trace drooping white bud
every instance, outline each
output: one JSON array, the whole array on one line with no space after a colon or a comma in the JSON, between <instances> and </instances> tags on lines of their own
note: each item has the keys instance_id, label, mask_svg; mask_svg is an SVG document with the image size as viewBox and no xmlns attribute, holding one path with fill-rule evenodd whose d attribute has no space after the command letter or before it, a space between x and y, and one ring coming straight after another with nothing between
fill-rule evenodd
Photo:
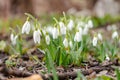
<instances>
[{"instance_id":1,"label":"drooping white bud","mask_svg":"<svg viewBox=\"0 0 120 80\"><path fill-rule=\"evenodd\" d=\"M46 44L49 45L50 43L50 36L48 35L46 35L45 40L46 40Z\"/></svg>"},{"instance_id":2,"label":"drooping white bud","mask_svg":"<svg viewBox=\"0 0 120 80\"><path fill-rule=\"evenodd\" d=\"M98 38L98 39L102 41L102 34L100 33L99 32L97 36Z\"/></svg>"},{"instance_id":3,"label":"drooping white bud","mask_svg":"<svg viewBox=\"0 0 120 80\"><path fill-rule=\"evenodd\" d=\"M33 38L36 45L36 43L40 44L41 38L41 33L39 29L37 30L35 30L33 34Z\"/></svg>"},{"instance_id":4,"label":"drooping white bud","mask_svg":"<svg viewBox=\"0 0 120 80\"><path fill-rule=\"evenodd\" d=\"M78 28L81 35L83 34L83 31L81 27Z\"/></svg>"},{"instance_id":5,"label":"drooping white bud","mask_svg":"<svg viewBox=\"0 0 120 80\"><path fill-rule=\"evenodd\" d=\"M31 29L30 22L28 21L26 21L23 26L22 29L22 34L27 33L25 34L29 34L29 33Z\"/></svg>"},{"instance_id":6,"label":"drooping white bud","mask_svg":"<svg viewBox=\"0 0 120 80\"><path fill-rule=\"evenodd\" d=\"M106 54L105 58L106 56L106 60L108 60L109 62L110 59L108 55Z\"/></svg>"},{"instance_id":7,"label":"drooping white bud","mask_svg":"<svg viewBox=\"0 0 120 80\"><path fill-rule=\"evenodd\" d=\"M59 30L58 29L54 27L52 31L52 33L53 39L57 39L59 35Z\"/></svg>"},{"instance_id":8,"label":"drooping white bud","mask_svg":"<svg viewBox=\"0 0 120 80\"><path fill-rule=\"evenodd\" d=\"M116 31L112 33L112 39L118 38L119 36L117 31Z\"/></svg>"},{"instance_id":9,"label":"drooping white bud","mask_svg":"<svg viewBox=\"0 0 120 80\"><path fill-rule=\"evenodd\" d=\"M73 20L70 20L67 26L68 30L70 30L71 32L72 28L73 30L74 24Z\"/></svg>"},{"instance_id":10,"label":"drooping white bud","mask_svg":"<svg viewBox=\"0 0 120 80\"><path fill-rule=\"evenodd\" d=\"M69 43L70 48L74 47L73 46L73 44L71 40Z\"/></svg>"},{"instance_id":11,"label":"drooping white bud","mask_svg":"<svg viewBox=\"0 0 120 80\"><path fill-rule=\"evenodd\" d=\"M79 22L78 23L77 27L79 28L80 27L84 27L85 25L85 23L81 21Z\"/></svg>"},{"instance_id":12,"label":"drooping white bud","mask_svg":"<svg viewBox=\"0 0 120 80\"><path fill-rule=\"evenodd\" d=\"M60 34L65 35L66 33L66 28L63 22L59 22L60 30Z\"/></svg>"},{"instance_id":13,"label":"drooping white bud","mask_svg":"<svg viewBox=\"0 0 120 80\"><path fill-rule=\"evenodd\" d=\"M82 36L81 32L76 32L74 39L74 41L78 42L82 41Z\"/></svg>"},{"instance_id":14,"label":"drooping white bud","mask_svg":"<svg viewBox=\"0 0 120 80\"><path fill-rule=\"evenodd\" d=\"M46 29L46 33L47 31L51 36L53 33L53 27L52 26L48 26L44 29Z\"/></svg>"},{"instance_id":15,"label":"drooping white bud","mask_svg":"<svg viewBox=\"0 0 120 80\"><path fill-rule=\"evenodd\" d=\"M93 24L92 20L89 20L88 22L88 26L89 28L93 28Z\"/></svg>"},{"instance_id":16,"label":"drooping white bud","mask_svg":"<svg viewBox=\"0 0 120 80\"><path fill-rule=\"evenodd\" d=\"M14 36L14 34L11 34L10 37L10 39L12 43L12 45L16 45L16 41L18 37L18 35Z\"/></svg>"},{"instance_id":17,"label":"drooping white bud","mask_svg":"<svg viewBox=\"0 0 120 80\"><path fill-rule=\"evenodd\" d=\"M94 36L93 41L92 42L93 46L97 46L97 44L98 38Z\"/></svg>"},{"instance_id":18,"label":"drooping white bud","mask_svg":"<svg viewBox=\"0 0 120 80\"><path fill-rule=\"evenodd\" d=\"M42 29L42 32L45 36L46 34L46 29L44 29L46 28Z\"/></svg>"},{"instance_id":19,"label":"drooping white bud","mask_svg":"<svg viewBox=\"0 0 120 80\"><path fill-rule=\"evenodd\" d=\"M63 46L64 44L65 48L68 48L68 41L66 37L63 41Z\"/></svg>"},{"instance_id":20,"label":"drooping white bud","mask_svg":"<svg viewBox=\"0 0 120 80\"><path fill-rule=\"evenodd\" d=\"M89 28L87 24L86 24L83 30L83 35L87 35L89 30Z\"/></svg>"}]
</instances>

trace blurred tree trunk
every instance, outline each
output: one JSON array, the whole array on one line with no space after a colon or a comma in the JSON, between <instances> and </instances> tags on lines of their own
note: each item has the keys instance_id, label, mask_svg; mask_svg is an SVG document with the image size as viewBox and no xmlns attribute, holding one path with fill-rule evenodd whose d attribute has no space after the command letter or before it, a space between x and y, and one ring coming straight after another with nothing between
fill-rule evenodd
<instances>
[{"instance_id":1,"label":"blurred tree trunk","mask_svg":"<svg viewBox=\"0 0 120 80\"><path fill-rule=\"evenodd\" d=\"M74 4L70 1L72 0L58 0L60 1L56 0L48 0L49 4L51 8L51 11L57 11L61 12L66 11L71 8L73 7L77 9L78 10L80 10L80 5L76 4Z\"/></svg>"},{"instance_id":2,"label":"blurred tree trunk","mask_svg":"<svg viewBox=\"0 0 120 80\"><path fill-rule=\"evenodd\" d=\"M51 7L52 12L53 11L59 11L57 10L62 11L66 11L68 9L69 5L68 3L70 2L67 0L68 1L64 0L58 0L60 1L56 0L49 0L49 3ZM66 4L66 2L67 2L67 3Z\"/></svg>"},{"instance_id":3,"label":"blurred tree trunk","mask_svg":"<svg viewBox=\"0 0 120 80\"><path fill-rule=\"evenodd\" d=\"M35 1L33 0L11 0L10 2L11 6L10 10L12 14L22 14L26 12L28 12L32 14L34 14L34 11L32 1Z\"/></svg>"}]
</instances>

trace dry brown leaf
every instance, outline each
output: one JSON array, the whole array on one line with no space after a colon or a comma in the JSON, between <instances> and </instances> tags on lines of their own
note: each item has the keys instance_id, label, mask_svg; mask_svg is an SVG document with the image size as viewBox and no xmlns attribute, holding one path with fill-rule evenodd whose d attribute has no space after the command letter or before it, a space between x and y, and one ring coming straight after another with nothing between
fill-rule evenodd
<instances>
[{"instance_id":1,"label":"dry brown leaf","mask_svg":"<svg viewBox=\"0 0 120 80\"><path fill-rule=\"evenodd\" d=\"M41 76L36 74L29 77L23 78L19 78L7 79L10 80L43 80Z\"/></svg>"},{"instance_id":2,"label":"dry brown leaf","mask_svg":"<svg viewBox=\"0 0 120 80\"><path fill-rule=\"evenodd\" d=\"M99 76L106 75L108 71L106 70L102 70L104 71L98 72L100 73L96 75Z\"/></svg>"}]
</instances>

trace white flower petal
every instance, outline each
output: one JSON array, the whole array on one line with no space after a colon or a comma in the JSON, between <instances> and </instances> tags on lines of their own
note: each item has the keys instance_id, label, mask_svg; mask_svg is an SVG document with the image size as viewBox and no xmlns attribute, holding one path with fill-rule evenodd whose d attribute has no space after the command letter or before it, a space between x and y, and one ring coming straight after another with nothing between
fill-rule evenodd
<instances>
[{"instance_id":1,"label":"white flower petal","mask_svg":"<svg viewBox=\"0 0 120 80\"><path fill-rule=\"evenodd\" d=\"M69 43L70 48L74 47L73 46L73 44L71 40Z\"/></svg>"},{"instance_id":2,"label":"white flower petal","mask_svg":"<svg viewBox=\"0 0 120 80\"><path fill-rule=\"evenodd\" d=\"M63 22L59 22L60 30L60 34L65 35L66 33L66 28Z\"/></svg>"},{"instance_id":3,"label":"white flower petal","mask_svg":"<svg viewBox=\"0 0 120 80\"><path fill-rule=\"evenodd\" d=\"M97 46L97 44L98 38L96 37L94 37L93 40L92 44L93 42L93 46Z\"/></svg>"},{"instance_id":4,"label":"white flower petal","mask_svg":"<svg viewBox=\"0 0 120 80\"><path fill-rule=\"evenodd\" d=\"M12 45L16 45L16 41L18 37L17 34L15 37L14 34L11 34L10 39L12 43Z\"/></svg>"},{"instance_id":5,"label":"white flower petal","mask_svg":"<svg viewBox=\"0 0 120 80\"><path fill-rule=\"evenodd\" d=\"M70 20L67 26L68 30L70 30L71 32L72 28L73 30L74 24L73 20Z\"/></svg>"},{"instance_id":6,"label":"white flower petal","mask_svg":"<svg viewBox=\"0 0 120 80\"><path fill-rule=\"evenodd\" d=\"M89 20L88 22L88 26L89 28L93 28L93 24L92 20Z\"/></svg>"},{"instance_id":7,"label":"white flower petal","mask_svg":"<svg viewBox=\"0 0 120 80\"><path fill-rule=\"evenodd\" d=\"M40 38L41 34L40 36L40 32L41 31L38 30L34 31L33 36L33 37L35 44L38 43L39 44L41 39Z\"/></svg>"},{"instance_id":8,"label":"white flower petal","mask_svg":"<svg viewBox=\"0 0 120 80\"><path fill-rule=\"evenodd\" d=\"M82 41L82 36L81 32L76 32L74 39L74 41L78 42Z\"/></svg>"},{"instance_id":9,"label":"white flower petal","mask_svg":"<svg viewBox=\"0 0 120 80\"><path fill-rule=\"evenodd\" d=\"M22 34L27 33L25 34L29 34L31 28L30 23L29 21L26 21L23 26L22 29Z\"/></svg>"},{"instance_id":10,"label":"white flower petal","mask_svg":"<svg viewBox=\"0 0 120 80\"><path fill-rule=\"evenodd\" d=\"M98 33L98 36L97 36L99 40L101 40L102 42L102 37L101 33Z\"/></svg>"},{"instance_id":11,"label":"white flower petal","mask_svg":"<svg viewBox=\"0 0 120 80\"><path fill-rule=\"evenodd\" d=\"M66 37L63 42L63 45L66 47L64 48L68 48L68 41Z\"/></svg>"},{"instance_id":12,"label":"white flower petal","mask_svg":"<svg viewBox=\"0 0 120 80\"><path fill-rule=\"evenodd\" d=\"M53 39L57 39L59 35L59 33L58 29L54 27L52 31L54 32L52 32L53 38Z\"/></svg>"},{"instance_id":13,"label":"white flower petal","mask_svg":"<svg viewBox=\"0 0 120 80\"><path fill-rule=\"evenodd\" d=\"M50 36L48 35L46 35L45 40L46 40L46 44L49 45L50 43Z\"/></svg>"},{"instance_id":14,"label":"white flower petal","mask_svg":"<svg viewBox=\"0 0 120 80\"><path fill-rule=\"evenodd\" d=\"M112 38L113 39L120 37L119 36L117 31L115 31L114 33L113 31Z\"/></svg>"}]
</instances>

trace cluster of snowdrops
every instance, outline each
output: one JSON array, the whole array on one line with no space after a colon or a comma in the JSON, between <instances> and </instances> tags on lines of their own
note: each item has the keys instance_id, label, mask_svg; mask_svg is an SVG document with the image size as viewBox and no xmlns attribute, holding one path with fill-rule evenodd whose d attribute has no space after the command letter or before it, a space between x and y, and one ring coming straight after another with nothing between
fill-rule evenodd
<instances>
[{"instance_id":1,"label":"cluster of snowdrops","mask_svg":"<svg viewBox=\"0 0 120 80\"><path fill-rule=\"evenodd\" d=\"M51 60L57 65L62 65L66 66L70 64L80 65L83 61L87 61L88 60L90 55L94 55L92 56L97 60L101 61L101 62L105 60L111 60L115 58L116 57L119 50L119 44L118 46L119 40L119 35L117 31L118 30L112 30L111 40L108 40L103 38L103 34L100 32L94 32L94 34L91 34L90 29L91 31L93 27L94 29L94 24L91 18L66 18L66 16L65 15L58 20L55 18L53 18L54 22L54 23L50 25L50 24L43 27L37 19L32 16L28 14L27 15L27 19L23 25L21 31L22 32L18 34L14 32L11 33L10 39L13 46L14 48L17 44L20 45L20 42L18 41L22 41L21 37L23 34L27 36L32 33L33 35L33 40L38 49L40 50L46 55L44 60L47 64L47 59L49 56ZM22 49L21 47L20 49L21 51L18 51L22 53ZM24 46L24 44L21 45Z\"/></svg>"}]
</instances>

